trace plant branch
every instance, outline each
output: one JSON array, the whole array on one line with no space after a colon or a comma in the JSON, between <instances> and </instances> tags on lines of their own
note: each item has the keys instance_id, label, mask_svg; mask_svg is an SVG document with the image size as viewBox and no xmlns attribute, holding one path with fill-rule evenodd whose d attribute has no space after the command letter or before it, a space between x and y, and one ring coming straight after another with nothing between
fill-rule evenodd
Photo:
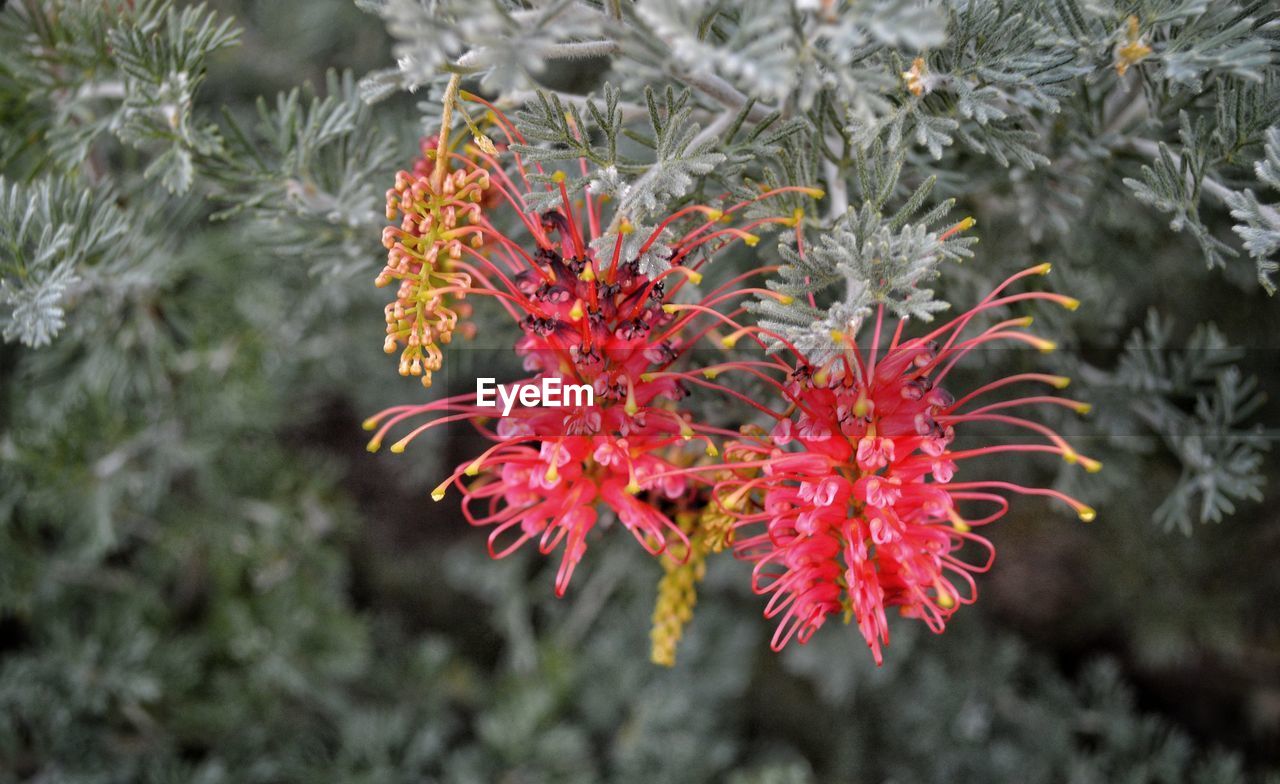
<instances>
[{"instance_id":1,"label":"plant branch","mask_svg":"<svg viewBox=\"0 0 1280 784\"><path fill-rule=\"evenodd\" d=\"M1199 184L1203 189L1225 203L1229 197L1235 193L1232 189L1206 175ZM1154 161L1159 157L1159 145L1154 141L1147 139L1130 139L1125 142L1139 153L1150 158ZM1176 152L1170 149L1170 156L1175 166L1180 167L1182 162L1181 156Z\"/></svg>"},{"instance_id":2,"label":"plant branch","mask_svg":"<svg viewBox=\"0 0 1280 784\"><path fill-rule=\"evenodd\" d=\"M740 110L747 102L748 98L723 78L710 73L696 74L680 69L669 69L668 73L673 77L702 92L729 109ZM757 102L752 106L747 115L747 119L752 122L761 122L777 109Z\"/></svg>"}]
</instances>

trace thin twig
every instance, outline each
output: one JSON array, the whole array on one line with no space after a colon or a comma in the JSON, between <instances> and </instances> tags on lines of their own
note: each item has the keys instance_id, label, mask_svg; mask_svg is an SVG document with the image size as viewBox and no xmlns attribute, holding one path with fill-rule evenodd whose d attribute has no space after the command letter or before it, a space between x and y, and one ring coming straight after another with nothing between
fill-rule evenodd
<instances>
[{"instance_id":1,"label":"thin twig","mask_svg":"<svg viewBox=\"0 0 1280 784\"><path fill-rule=\"evenodd\" d=\"M689 146L690 149L698 149L700 145L717 137L727 129L737 119L737 112L726 109L698 133L691 142Z\"/></svg>"},{"instance_id":2,"label":"thin twig","mask_svg":"<svg viewBox=\"0 0 1280 784\"><path fill-rule=\"evenodd\" d=\"M502 97L500 103L503 107L518 106L537 100L537 93L531 90L522 90L505 93ZM619 102L617 107L622 113L624 120L634 120L648 118L648 107L637 103ZM587 96L575 95L558 91L554 91L563 103L571 105L585 112L588 100Z\"/></svg>"},{"instance_id":3,"label":"thin twig","mask_svg":"<svg viewBox=\"0 0 1280 784\"><path fill-rule=\"evenodd\" d=\"M1225 203L1230 197L1234 196L1235 191L1206 175L1199 184L1203 189ZM1127 142L1132 148L1153 160L1158 159L1160 154L1159 144L1149 139L1131 139ZM1170 148L1169 154L1175 167L1181 168L1181 156Z\"/></svg>"},{"instance_id":4,"label":"thin twig","mask_svg":"<svg viewBox=\"0 0 1280 784\"><path fill-rule=\"evenodd\" d=\"M437 143L435 160L433 172L433 186L437 194L443 190L444 178L447 174L449 166L448 155L449 136L451 132L452 112L461 81L461 74L454 73L451 76L443 97L443 106L441 118L441 126Z\"/></svg>"},{"instance_id":5,"label":"thin twig","mask_svg":"<svg viewBox=\"0 0 1280 784\"><path fill-rule=\"evenodd\" d=\"M824 159L823 166L826 184L827 222L833 223L846 213L849 206L847 183L839 168L834 162Z\"/></svg>"},{"instance_id":6,"label":"thin twig","mask_svg":"<svg viewBox=\"0 0 1280 784\"><path fill-rule=\"evenodd\" d=\"M740 110L749 99L723 78L710 73L696 74L680 69L668 69L670 75L699 90L729 109ZM777 110L775 108L756 102L747 113L747 121L760 122Z\"/></svg>"}]
</instances>

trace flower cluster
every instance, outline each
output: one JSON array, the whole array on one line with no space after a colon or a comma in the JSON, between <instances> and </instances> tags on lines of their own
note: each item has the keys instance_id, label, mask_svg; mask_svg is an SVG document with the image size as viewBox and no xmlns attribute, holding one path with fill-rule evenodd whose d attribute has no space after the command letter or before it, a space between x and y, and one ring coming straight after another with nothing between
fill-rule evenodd
<instances>
[{"instance_id":1,"label":"flower cluster","mask_svg":"<svg viewBox=\"0 0 1280 784\"><path fill-rule=\"evenodd\" d=\"M1002 412L1026 405L1059 405L1086 414L1089 405L1055 396L1031 396L987 402L987 394L1013 384L1036 383L1065 388L1067 378L1034 373L1004 377L957 399L942 384L963 356L995 341L1018 341L1049 351L1053 344L1026 331L1030 317L1007 319L966 337L966 329L979 313L1027 300L1046 300L1074 309L1075 299L1040 290L1000 296L1007 285L1028 275L1048 273L1047 263L1012 276L975 308L925 336L903 341L902 321L880 357L883 311L878 314L870 346L861 351L850 334L836 333L832 337L841 350L820 367L803 360L786 368L778 389L791 411L778 419L770 434L741 443L760 475L749 479L733 478L717 485L716 498L732 500L734 510L752 502L738 514L737 555L754 562L753 589L769 597L764 614L779 621L771 645L779 650L794 638L803 644L835 612L855 619L877 663L889 638L886 608L897 607L904 617L920 619L938 633L959 605L972 603L977 592L973 574L990 568L995 549L973 530L1000 518L1008 510L1007 492L1049 496L1069 504L1083 521L1093 520L1095 510L1056 490L1022 486L999 480L956 481L959 464L974 457L1011 452L1049 452L1096 472L1101 464L1075 451L1046 425ZM1046 443L1002 443L961 451L952 446L958 430L979 423L1019 428L1043 438Z\"/></svg>"},{"instance_id":2,"label":"flower cluster","mask_svg":"<svg viewBox=\"0 0 1280 784\"><path fill-rule=\"evenodd\" d=\"M670 453L693 434L688 415L675 407L687 391L673 379L642 380L646 370L663 367L678 355L679 338L674 315L663 312L663 278L649 279L631 262L601 270L579 242L567 210L541 215L545 228L561 238L563 247L542 247L527 261L531 266L511 278L511 298L520 304L522 336L514 346L533 382L549 377L591 386L595 405L577 409L518 407L500 421L492 434L495 445L463 471L482 478L464 489L464 512L472 524L493 526L488 540L496 558L536 537L544 554L565 544L555 591L562 595L586 548L586 537L598 520L597 503L604 502L647 551L659 555L673 538L687 545L686 535L649 498L677 499L687 492L686 480L669 474L676 466ZM513 534L510 543L498 544L505 533Z\"/></svg>"},{"instance_id":3,"label":"flower cluster","mask_svg":"<svg viewBox=\"0 0 1280 784\"><path fill-rule=\"evenodd\" d=\"M437 303L443 293L482 293L498 298L523 333L513 348L531 376L517 383L536 384L547 378L592 388L593 405L569 408L517 406L490 428L491 410L477 406L474 393L385 411L365 423L376 432L369 447L376 450L390 429L413 417L444 413L413 430L391 447L398 452L425 430L452 421L469 420L494 444L478 457L457 468L432 494L438 501L454 483L462 490L464 514L473 525L489 527L489 549L500 558L533 540L543 554L562 550L554 590L562 595L587 548L588 537L606 507L649 553L660 556L674 542L687 552L690 538L663 508L691 492L684 446L697 439L711 456L717 452L708 433L678 406L689 390L675 375L663 372L717 323L715 304L764 290L735 287L738 281L680 306L671 300L684 287L701 283L696 267L733 239L754 239L749 229L764 222L794 222L794 218L764 218L739 228L718 228L742 209L781 190L723 209L688 207L664 219L630 258L623 255L630 224L620 220L609 256L600 257L601 203L590 196L575 207L560 173L545 178L547 188L560 191L560 208L537 213L524 208L525 198L494 157L480 151L481 163L453 156L463 168L441 179L443 183L490 184L513 206L533 248L527 249L500 231L478 207L465 211L471 224L443 231L455 276L467 279L432 291ZM650 277L637 262L670 233L668 227L685 218L696 224L688 234L662 245L669 267ZM502 117L495 114L511 141L523 141ZM518 156L514 156L520 181L531 180ZM467 191L472 206L479 190ZM703 252L689 265L694 250Z\"/></svg>"},{"instance_id":4,"label":"flower cluster","mask_svg":"<svg viewBox=\"0 0 1280 784\"><path fill-rule=\"evenodd\" d=\"M941 632L951 614L977 594L973 575L990 567L995 550L973 530L1003 516L1011 492L1060 498L1088 521L1094 510L1058 491L991 480L956 480L969 458L1008 452L1052 452L1091 471L1100 468L1045 425L1005 412L1019 405L1060 405L1084 412L1086 404L1049 395L985 402L990 393L1018 383L1067 384L1061 377L1027 372L993 381L956 400L942 385L962 357L995 341L1017 341L1045 350L1053 344L1026 331L1030 317L1011 318L977 330L978 317L1026 301L1048 301L1074 309L1076 300L1049 292L1004 293L1013 283L1049 269L1047 264L1015 274L969 311L921 337L906 339L902 320L887 340L882 307L869 342L860 348L855 334L832 333L835 351L817 363L765 328L739 323L743 296L789 297L745 282L777 268L760 266L703 293L699 268L732 241L754 242L753 228L772 223L798 228L803 215L759 217L734 228L723 225L780 192L813 190L783 187L730 206L691 205L668 215L638 244L626 215L605 218L603 201L587 193L575 201L561 172L530 171L513 151L510 172L487 144L465 157L440 147L432 165L401 176L388 201L405 219L386 234L392 258L382 277L401 280L400 297L388 309L388 346L407 343L402 373L439 368L438 347L457 326L458 311L444 304L472 293L493 297L521 331L513 348L528 376L517 385L554 382L592 391L591 404L568 407L511 406L496 419L473 392L387 410L366 421L376 451L390 432L411 419L427 419L392 444L395 453L431 427L469 421L492 445L454 470L431 494L439 501L456 485L467 521L487 529L490 555L500 558L534 541L542 554L560 553L554 592L563 596L597 529L615 521L663 565L652 634L654 662L671 665L709 555L728 549L753 564L753 588L768 598L764 615L778 620L772 646L807 641L833 612L856 621L878 663L889 637L887 607ZM708 388L769 428L744 420L736 432L699 421L687 398ZM978 423L1019 428L1044 441L956 449L955 434ZM721 353L746 340L760 349L760 357L693 366L690 349L710 336ZM512 207L519 230L505 233L494 224L497 210L480 208L487 188ZM772 402L716 379L724 375L752 380L773 393ZM512 145L524 140L496 109L492 117ZM639 261L656 253L666 265L650 275ZM541 211L528 208L536 190L539 202L558 205Z\"/></svg>"},{"instance_id":5,"label":"flower cluster","mask_svg":"<svg viewBox=\"0 0 1280 784\"><path fill-rule=\"evenodd\" d=\"M436 165L447 146L435 138L423 142L423 155L412 170L397 173L395 186L386 193L386 218L394 223L383 230L383 244L388 250L386 265L374 281L379 288L398 282L395 300L385 307L386 335L384 351L391 355L404 343L399 363L399 374L419 376L424 386L431 386L433 371L440 370L442 359L440 345L449 343L461 317L469 316L469 306L461 302L470 286L470 276L456 270L455 264L462 256L464 242L478 248L483 242L483 235L466 230L480 220L485 193L490 187L489 174L482 168L449 172L448 167Z\"/></svg>"}]
</instances>

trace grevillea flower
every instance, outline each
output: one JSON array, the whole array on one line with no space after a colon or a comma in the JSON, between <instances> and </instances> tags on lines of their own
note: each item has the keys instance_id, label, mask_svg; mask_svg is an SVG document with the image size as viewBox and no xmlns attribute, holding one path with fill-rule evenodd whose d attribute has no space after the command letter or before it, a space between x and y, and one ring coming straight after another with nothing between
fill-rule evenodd
<instances>
[{"instance_id":1,"label":"grevillea flower","mask_svg":"<svg viewBox=\"0 0 1280 784\"><path fill-rule=\"evenodd\" d=\"M438 501L455 482L462 490L464 514L473 525L490 527L489 553L499 558L534 540L543 554L563 549L554 588L559 596L565 591L603 509L607 508L649 553L659 555L676 541L687 559L689 536L660 509L662 503L686 494L690 480L678 472L689 461L681 456L683 445L697 439L715 454L707 429L678 407L688 389L679 379L663 373L688 347L719 324L715 305L748 293L777 294L738 286L745 275L689 304L674 305L670 299L686 285L701 282L697 267L729 241L754 239L749 230L763 223L793 223L795 218L764 218L733 229L719 225L750 205L787 188L723 209L689 206L663 219L631 258L622 254L630 224L619 215L611 253L600 257L602 205L589 195L577 207L569 197L562 172L544 179L547 189L560 196L560 207L537 214L527 208L525 195L494 157L482 151L477 162L455 154L458 170L442 179L444 189L411 191L412 204L449 198L425 229L451 261L449 277L433 276L444 285L430 289L438 304L445 295L483 294L497 298L523 331L514 349L531 375L515 384L540 386L547 379L592 388L593 405L560 408L517 405L489 426L496 409L478 406L475 393L390 409L365 422L375 433L369 449L377 449L390 429L414 417L444 414L417 427L391 447L397 453L424 430L452 421L471 421L494 445L458 468L431 493ZM492 185L513 208L524 230L519 241L498 230L485 212L474 207L482 186ZM637 260L664 240L674 223L693 221L693 230L666 245L669 267L659 274L645 275ZM495 119L510 141L524 141L495 109ZM530 174L515 154L516 178L529 188ZM685 265L693 251L701 249L698 262ZM445 218L465 215L468 223Z\"/></svg>"},{"instance_id":2,"label":"grevillea flower","mask_svg":"<svg viewBox=\"0 0 1280 784\"><path fill-rule=\"evenodd\" d=\"M1052 301L1074 310L1077 300L1044 291L1002 294L1015 281L1050 269L1044 264L1011 276L973 309L920 337L903 340L904 322L899 322L882 357L883 306L877 314L869 350L860 351L850 334L833 333L840 350L818 367L799 356L795 366L777 360L773 367L787 374L773 382L790 407L769 433L741 441L737 466L759 471L749 478L739 474L716 485L714 501L737 516L736 554L754 563L753 588L768 599L764 615L779 620L771 645L777 651L794 638L803 644L834 612L855 619L878 664L889 638L885 609L893 607L940 633L957 606L971 603L977 594L973 574L990 568L995 552L989 541L973 532L1007 513L1009 493L1048 496L1066 502L1085 522L1093 519L1095 510L1054 489L1021 486L1003 480L957 479L965 460L989 454L1048 452L1096 472L1101 464L1076 452L1048 426L1006 412L1021 406L1056 405L1086 413L1088 405L1056 396L1037 395L989 402L988 394L1016 384L1044 384L1061 389L1069 382L1063 377L1028 372L1000 378L957 399L942 386L955 364L974 349L999 341L1018 341L1049 351L1053 344L1026 331L1030 317L1009 319L977 332L968 328L978 314L1026 300ZM1043 443L1003 443L958 451L951 446L957 430L991 423L1021 428L1043 439ZM765 378L762 362L742 367Z\"/></svg>"},{"instance_id":3,"label":"grevillea flower","mask_svg":"<svg viewBox=\"0 0 1280 784\"><path fill-rule=\"evenodd\" d=\"M435 163L446 158L447 144L443 136L435 140L434 151L424 141L422 158L416 163L413 172L402 171L397 174L395 186L386 193L386 218L393 222L399 217L399 224L384 228L383 243L388 250L387 263L374 282L380 287L397 282L396 299L385 307L386 333L384 352L391 354L404 344L399 363L399 374L419 376L424 386L431 386L433 372L441 368L442 356L440 345L449 343L461 317L469 315L469 306L461 302L470 284L470 276L455 269L465 243L478 248L484 236L466 229L479 221L490 184L488 173L482 168L450 170Z\"/></svg>"}]
</instances>

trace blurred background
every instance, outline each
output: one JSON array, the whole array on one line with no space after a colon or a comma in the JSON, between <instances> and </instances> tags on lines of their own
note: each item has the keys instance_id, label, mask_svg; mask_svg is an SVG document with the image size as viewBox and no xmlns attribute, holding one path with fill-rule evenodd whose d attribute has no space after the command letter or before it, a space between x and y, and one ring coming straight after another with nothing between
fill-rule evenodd
<instances>
[{"instance_id":1,"label":"blurred background","mask_svg":"<svg viewBox=\"0 0 1280 784\"><path fill-rule=\"evenodd\" d=\"M835 625L778 656L741 563L713 561L674 669L650 665L648 629L660 567L622 537L600 537L563 601L552 598L553 563L527 553L490 563L482 533L461 520L455 495L436 505L427 496L445 470L472 455L475 439L460 428L397 455L366 453L360 420L384 407L425 397L381 351L381 193L416 155L422 115L409 94L364 108L348 81L394 61L383 23L346 0L218 0L209 7L242 28L239 43L210 53L191 117L196 186L175 196L142 171L161 155L96 137L131 119L77 108L40 112L14 89L0 91L7 187L26 187L70 158L81 173L67 185L96 224L121 230L88 248L60 335L43 346L0 343L0 782L920 782L1226 782L1280 780L1280 520L1275 452L1261 451L1278 433L1280 307L1244 275L1204 268L1194 239L1167 231L1167 218L1133 201L1118 183L1129 161L1112 159L1059 233L1030 231L1018 199L1052 199L1029 184L994 191L943 182L979 220L979 258L944 278L944 291L967 303L982 284L970 265L1015 269L1045 259L1064 264L1055 285L1084 299L1058 362L1096 405L1097 421L1067 426L1108 465L1101 484L1084 489L1100 513L1090 526L1028 498L988 532L999 554L976 605L957 613L944 636L895 620L884 666L876 668L855 628ZM1187 470L1153 432L1135 430L1132 415L1168 399L1189 413L1229 366L1269 394L1241 428L1260 439L1263 503L1243 498L1221 523L1157 513ZM433 395L467 387L512 335L477 319L482 333L452 353ZM216 123L231 152L222 159L198 146L200 123ZM1120 253L1134 260L1121 285L1108 273ZM39 203L35 190L11 191L9 209ZM20 83L12 48L0 86ZM13 1L0 18L16 36ZM276 100L306 81L315 89ZM51 226L75 217L49 210ZM181 159L158 164L180 176Z\"/></svg>"}]
</instances>

